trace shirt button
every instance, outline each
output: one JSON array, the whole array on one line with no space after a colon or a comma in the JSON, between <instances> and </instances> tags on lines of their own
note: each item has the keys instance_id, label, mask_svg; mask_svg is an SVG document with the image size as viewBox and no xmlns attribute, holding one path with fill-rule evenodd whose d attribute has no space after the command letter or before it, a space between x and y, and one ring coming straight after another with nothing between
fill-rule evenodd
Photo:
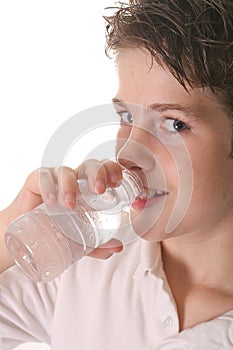
<instances>
[{"instance_id":1,"label":"shirt button","mask_svg":"<svg viewBox=\"0 0 233 350\"><path fill-rule=\"evenodd\" d=\"M170 316L166 317L163 321L163 325L165 328L169 328L172 327L173 323L173 318Z\"/></svg>"}]
</instances>

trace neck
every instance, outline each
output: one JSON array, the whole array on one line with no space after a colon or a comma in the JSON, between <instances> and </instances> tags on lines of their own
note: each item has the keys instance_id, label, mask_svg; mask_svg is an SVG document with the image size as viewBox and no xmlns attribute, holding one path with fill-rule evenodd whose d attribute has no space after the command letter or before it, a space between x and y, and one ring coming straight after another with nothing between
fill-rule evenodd
<instances>
[{"instance_id":1,"label":"neck","mask_svg":"<svg viewBox=\"0 0 233 350\"><path fill-rule=\"evenodd\" d=\"M233 309L233 278L232 274L233 258L232 249L233 251L233 238L232 229L233 225L231 225L231 230L218 231L218 234L199 234L175 237L163 241L161 245L162 247L162 255L164 270L176 304L178 312L180 324L180 330L191 327L199 323L213 319L226 312Z\"/></svg>"},{"instance_id":2,"label":"neck","mask_svg":"<svg viewBox=\"0 0 233 350\"><path fill-rule=\"evenodd\" d=\"M233 288L233 280L229 281L229 276L232 276L233 256L232 252L233 248L233 234L232 229L233 225L231 224L228 229L225 228L223 232L217 234L212 232L212 234L199 234L183 236L179 236L165 240L162 243L163 260L165 271L171 278L179 277L179 281L182 281L190 286L200 285L215 288L220 287L229 288Z\"/></svg>"}]
</instances>

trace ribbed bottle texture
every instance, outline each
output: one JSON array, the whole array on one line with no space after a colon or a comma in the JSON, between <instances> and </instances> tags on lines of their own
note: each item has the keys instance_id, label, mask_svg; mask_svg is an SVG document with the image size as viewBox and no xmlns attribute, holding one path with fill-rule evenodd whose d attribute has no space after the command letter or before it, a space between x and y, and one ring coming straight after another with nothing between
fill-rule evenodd
<instances>
[{"instance_id":1,"label":"ribbed bottle texture","mask_svg":"<svg viewBox=\"0 0 233 350\"><path fill-rule=\"evenodd\" d=\"M14 261L27 276L36 282L47 282L55 278L65 270L75 261L90 253L95 248L111 239L118 230L121 224L121 220L122 212L128 208L133 201L141 192L142 187L140 180L136 175L125 170L123 173L123 177L121 185L115 188L107 188L104 194L100 195L94 194L89 190L86 179L79 181L79 187L81 192L76 199L76 204L74 209L69 209L62 207L58 204L49 207L42 204L31 211L19 217L9 225L5 235L5 240L7 248Z\"/></svg>"}]
</instances>

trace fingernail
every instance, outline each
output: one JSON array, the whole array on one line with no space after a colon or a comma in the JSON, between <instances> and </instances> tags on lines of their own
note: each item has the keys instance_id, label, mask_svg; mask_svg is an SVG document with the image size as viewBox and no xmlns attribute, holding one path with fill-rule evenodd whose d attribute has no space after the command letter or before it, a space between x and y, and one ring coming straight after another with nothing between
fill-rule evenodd
<instances>
[{"instance_id":1,"label":"fingernail","mask_svg":"<svg viewBox=\"0 0 233 350\"><path fill-rule=\"evenodd\" d=\"M95 184L95 192L98 194L102 194L105 190L105 185L103 181L101 180L97 180Z\"/></svg>"},{"instance_id":2,"label":"fingernail","mask_svg":"<svg viewBox=\"0 0 233 350\"><path fill-rule=\"evenodd\" d=\"M75 202L74 196L71 194L69 193L65 195L65 202L70 204L74 204Z\"/></svg>"},{"instance_id":3,"label":"fingernail","mask_svg":"<svg viewBox=\"0 0 233 350\"><path fill-rule=\"evenodd\" d=\"M111 177L111 181L112 183L116 183L117 184L120 180L119 176L116 174L112 174Z\"/></svg>"},{"instance_id":4,"label":"fingernail","mask_svg":"<svg viewBox=\"0 0 233 350\"><path fill-rule=\"evenodd\" d=\"M56 202L56 198L57 199L55 194L54 193L50 193L48 196L48 200L51 202Z\"/></svg>"}]
</instances>

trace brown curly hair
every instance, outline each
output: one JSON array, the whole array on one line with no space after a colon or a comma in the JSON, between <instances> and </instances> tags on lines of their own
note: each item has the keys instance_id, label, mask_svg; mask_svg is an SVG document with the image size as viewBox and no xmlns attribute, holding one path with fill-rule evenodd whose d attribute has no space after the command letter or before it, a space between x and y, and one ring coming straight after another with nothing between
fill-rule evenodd
<instances>
[{"instance_id":1,"label":"brown curly hair","mask_svg":"<svg viewBox=\"0 0 233 350\"><path fill-rule=\"evenodd\" d=\"M106 53L114 52L123 47L139 47L147 49L155 60L161 64L166 66L179 82L187 89L187 84L192 87L209 87L221 100L226 107L228 113L233 121L233 0L130 0L128 4L119 2L114 9L114 14L104 17L106 21Z\"/></svg>"}]
</instances>

